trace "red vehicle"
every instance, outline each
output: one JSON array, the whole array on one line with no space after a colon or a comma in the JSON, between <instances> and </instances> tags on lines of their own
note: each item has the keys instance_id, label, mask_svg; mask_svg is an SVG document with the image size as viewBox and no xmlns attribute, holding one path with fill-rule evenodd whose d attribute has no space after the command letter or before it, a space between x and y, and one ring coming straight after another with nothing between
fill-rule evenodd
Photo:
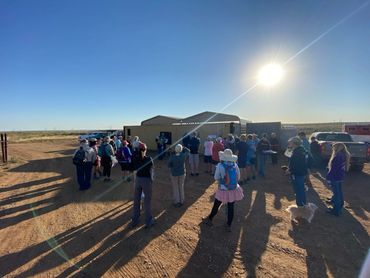
<instances>
[{"instance_id":1,"label":"red vehicle","mask_svg":"<svg viewBox=\"0 0 370 278\"><path fill-rule=\"evenodd\" d=\"M370 124L344 124L342 128L342 131L347 133L350 134L355 142L365 142L370 143Z\"/></svg>"}]
</instances>

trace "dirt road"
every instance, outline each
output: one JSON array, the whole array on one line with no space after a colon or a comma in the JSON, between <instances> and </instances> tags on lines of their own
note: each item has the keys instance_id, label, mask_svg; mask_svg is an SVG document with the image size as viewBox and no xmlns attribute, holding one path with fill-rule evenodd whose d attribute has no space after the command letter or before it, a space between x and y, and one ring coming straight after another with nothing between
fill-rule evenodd
<instances>
[{"instance_id":1,"label":"dirt road","mask_svg":"<svg viewBox=\"0 0 370 278\"><path fill-rule=\"evenodd\" d=\"M369 199L370 179L370 165L366 165L363 173L349 173L344 185L345 211L339 218L325 214L324 199L331 194L319 173L314 172L311 176L312 185L306 198L320 207L311 224L303 222L293 227L285 210L294 200L292 188L278 166L267 165L267 178L257 180L243 187L246 198L236 204L234 223L230 234L224 230L225 214L222 209L215 219L213 228L200 224L201 217L209 214L213 201L212 197L216 186L211 176L202 170L199 177L187 177L185 186L186 204L179 209L171 206L171 187L166 161L155 161L156 171L153 198L153 213L157 219L156 226L147 230L141 225L133 230L129 228L132 206L133 184L121 181L119 167L113 169L113 182L94 181L91 189L85 192L79 192L75 180L75 169L71 162L71 154L75 146L71 143L56 140L48 142L10 144L10 151L13 163L0 167L0 277L7 277L234 277L356 277L370 244L369 236L370 226L370 203Z\"/></svg>"}]
</instances>

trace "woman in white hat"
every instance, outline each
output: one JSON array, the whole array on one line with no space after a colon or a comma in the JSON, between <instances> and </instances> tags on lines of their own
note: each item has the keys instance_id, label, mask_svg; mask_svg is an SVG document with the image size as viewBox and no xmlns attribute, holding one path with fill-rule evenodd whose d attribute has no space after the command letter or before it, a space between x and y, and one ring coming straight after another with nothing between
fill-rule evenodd
<instances>
[{"instance_id":1,"label":"woman in white hat","mask_svg":"<svg viewBox=\"0 0 370 278\"><path fill-rule=\"evenodd\" d=\"M179 207L183 205L184 201L184 184L186 173L185 160L188 155L190 151L188 148L184 147L180 144L175 145L175 154L172 154L168 162L168 166L171 172L171 178L173 190L173 204L175 207Z\"/></svg>"},{"instance_id":2,"label":"woman in white hat","mask_svg":"<svg viewBox=\"0 0 370 278\"><path fill-rule=\"evenodd\" d=\"M234 205L235 201L242 200L244 196L242 188L239 186L238 181L240 177L240 171L236 162L238 158L235 154L234 156L230 149L226 149L219 152L220 162L216 167L216 169L214 177L217 182L218 180L218 188L215 194L215 199L213 207L211 212L209 216L204 219L207 225L211 226L212 224L213 217L217 214L218 210L222 203L228 205L227 230L231 232L231 225L233 220L234 212Z\"/></svg>"}]
</instances>

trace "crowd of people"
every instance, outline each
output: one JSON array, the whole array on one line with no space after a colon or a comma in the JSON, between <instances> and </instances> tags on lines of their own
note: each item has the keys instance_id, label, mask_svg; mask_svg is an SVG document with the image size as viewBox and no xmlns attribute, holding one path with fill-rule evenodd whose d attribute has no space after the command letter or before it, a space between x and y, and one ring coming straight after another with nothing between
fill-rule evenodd
<instances>
[{"instance_id":1,"label":"crowd of people","mask_svg":"<svg viewBox=\"0 0 370 278\"><path fill-rule=\"evenodd\" d=\"M167 163L172 185L173 205L180 208L185 202L184 186L186 175L186 160L189 164L190 175L196 178L199 174L200 151L203 150L204 160L206 167L206 174L210 175L217 181L218 185L213 206L209 215L203 219L205 224L212 226L212 221L222 204L227 205L227 223L226 228L230 231L234 213L234 203L243 199L243 190L241 185L247 184L252 180L256 179L257 174L262 178L266 177L265 164L269 156L273 165L278 164L278 155L280 151L280 143L274 132L268 137L265 133L260 138L255 134L243 134L239 137L229 134L226 138L209 136L204 143L202 150L199 135L195 132L183 137L182 144L176 144L170 154ZM157 150L157 156L153 159L147 152L147 145L137 137L125 139L113 136L100 139L82 140L79 147L73 155L73 162L76 166L79 190L88 190L91 186L91 178L98 179L103 178L105 183L111 181L111 169L116 164L120 165L122 172L122 182L134 181L134 202L131 226L134 227L140 223L141 202L143 198L145 214L145 223L146 227L154 226L155 220L151 212L152 185L154 180L154 159L163 159L167 151L166 142L163 138L156 137L157 146L161 145ZM309 169L322 163L317 155L317 141L313 138L308 142L305 134L301 132L298 136L291 138L288 142L288 155L289 164L284 170L291 180L296 198L296 205L303 208L307 205L305 184L309 174ZM343 206L342 184L345 173L349 168L349 160L350 156L344 144L338 143L333 146L333 152L328 165L327 179L333 190L333 196L327 200L330 207L328 212L339 217Z\"/></svg>"}]
</instances>

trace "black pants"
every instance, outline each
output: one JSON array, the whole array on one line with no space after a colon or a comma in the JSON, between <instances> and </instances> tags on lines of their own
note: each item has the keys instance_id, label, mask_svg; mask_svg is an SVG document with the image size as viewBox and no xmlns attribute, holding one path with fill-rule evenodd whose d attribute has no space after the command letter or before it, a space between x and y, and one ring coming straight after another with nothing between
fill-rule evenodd
<instances>
[{"instance_id":1,"label":"black pants","mask_svg":"<svg viewBox=\"0 0 370 278\"><path fill-rule=\"evenodd\" d=\"M103 156L101 159L101 164L103 167L103 176L109 178L110 178L112 165L112 161L110 157L108 156Z\"/></svg>"},{"instance_id":2,"label":"black pants","mask_svg":"<svg viewBox=\"0 0 370 278\"><path fill-rule=\"evenodd\" d=\"M228 218L227 222L228 226L231 226L232 220L233 222L234 210L234 202L230 203L229 201L227 209ZM221 206L222 202L216 199L215 199L213 207L210 216L209 214L209 219L212 220L217 213L220 206Z\"/></svg>"}]
</instances>

